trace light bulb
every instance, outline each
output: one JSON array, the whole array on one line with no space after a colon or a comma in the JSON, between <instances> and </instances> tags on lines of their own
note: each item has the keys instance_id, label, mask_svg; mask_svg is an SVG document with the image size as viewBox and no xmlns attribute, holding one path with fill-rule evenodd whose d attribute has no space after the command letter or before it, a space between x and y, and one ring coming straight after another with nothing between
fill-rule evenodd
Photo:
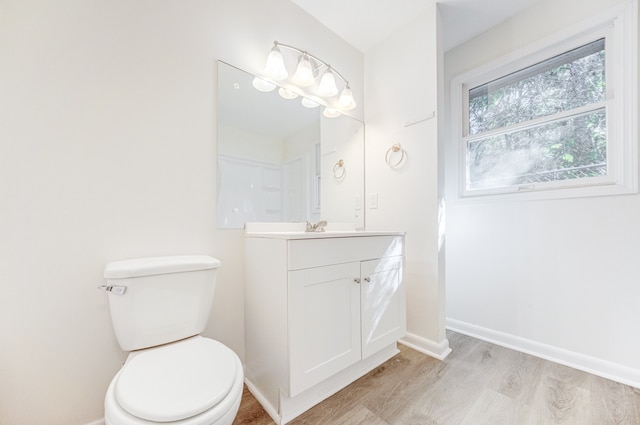
<instances>
[{"instance_id":1,"label":"light bulb","mask_svg":"<svg viewBox=\"0 0 640 425\"><path fill-rule=\"evenodd\" d=\"M277 91L282 98L290 100L290 99L294 99L298 97L298 94L293 92L292 91L282 87Z\"/></svg>"},{"instance_id":2,"label":"light bulb","mask_svg":"<svg viewBox=\"0 0 640 425\"><path fill-rule=\"evenodd\" d=\"M300 59L298 63L296 71L293 77L293 82L300 86L310 86L314 84L315 80L313 73L313 68L309 59L307 55L303 54Z\"/></svg>"},{"instance_id":3,"label":"light bulb","mask_svg":"<svg viewBox=\"0 0 640 425\"><path fill-rule=\"evenodd\" d=\"M333 108L327 107L326 106L322 114L326 117L331 118L337 117L341 115L341 112L338 110Z\"/></svg>"},{"instance_id":4,"label":"light bulb","mask_svg":"<svg viewBox=\"0 0 640 425\"><path fill-rule=\"evenodd\" d=\"M262 92L269 92L275 89L276 85L261 78L257 77L255 77L252 82L252 85L258 90Z\"/></svg>"},{"instance_id":5,"label":"light bulb","mask_svg":"<svg viewBox=\"0 0 640 425\"><path fill-rule=\"evenodd\" d=\"M311 99L304 97L303 97L301 102L304 107L309 108L314 108L319 106L319 103Z\"/></svg>"},{"instance_id":6,"label":"light bulb","mask_svg":"<svg viewBox=\"0 0 640 425\"><path fill-rule=\"evenodd\" d=\"M288 78L288 73L285 66L283 57L276 43L268 56L264 69L265 75L276 81L279 81Z\"/></svg>"},{"instance_id":7,"label":"light bulb","mask_svg":"<svg viewBox=\"0 0 640 425\"><path fill-rule=\"evenodd\" d=\"M341 93L338 103L341 109L346 110L350 110L355 108L356 104L353 98L352 92L349 86L347 84Z\"/></svg>"},{"instance_id":8,"label":"light bulb","mask_svg":"<svg viewBox=\"0 0 640 425\"><path fill-rule=\"evenodd\" d=\"M325 72L322 77L319 84L318 89L318 94L325 97L330 97L336 95L338 92L338 88L337 88L334 75L330 66Z\"/></svg>"}]
</instances>

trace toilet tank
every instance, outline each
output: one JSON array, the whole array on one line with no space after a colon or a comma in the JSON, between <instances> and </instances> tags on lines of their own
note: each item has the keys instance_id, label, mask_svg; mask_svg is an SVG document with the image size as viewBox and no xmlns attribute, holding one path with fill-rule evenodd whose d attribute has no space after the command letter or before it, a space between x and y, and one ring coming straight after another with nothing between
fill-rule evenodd
<instances>
[{"instance_id":1,"label":"toilet tank","mask_svg":"<svg viewBox=\"0 0 640 425\"><path fill-rule=\"evenodd\" d=\"M142 258L111 262L106 265L104 275L107 285L109 303L113 327L119 344L125 352L159 345L200 334L206 326L213 301L217 269L220 265L220 261L212 257L201 255Z\"/></svg>"}]
</instances>

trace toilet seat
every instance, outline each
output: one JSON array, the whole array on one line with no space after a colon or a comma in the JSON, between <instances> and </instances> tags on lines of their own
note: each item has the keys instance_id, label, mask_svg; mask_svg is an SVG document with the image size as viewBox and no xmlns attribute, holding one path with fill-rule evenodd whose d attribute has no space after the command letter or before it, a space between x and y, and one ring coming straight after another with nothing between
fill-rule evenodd
<instances>
[{"instance_id":1,"label":"toilet seat","mask_svg":"<svg viewBox=\"0 0 640 425\"><path fill-rule=\"evenodd\" d=\"M136 425L162 423L166 424L195 425L230 424L233 420L242 395L243 379L242 363L234 352L219 342L206 338L197 336L185 340L162 346L131 353L125 364L112 381L109 387L105 401L105 423L113 425ZM226 421L228 415L230 420Z\"/></svg>"}]
</instances>

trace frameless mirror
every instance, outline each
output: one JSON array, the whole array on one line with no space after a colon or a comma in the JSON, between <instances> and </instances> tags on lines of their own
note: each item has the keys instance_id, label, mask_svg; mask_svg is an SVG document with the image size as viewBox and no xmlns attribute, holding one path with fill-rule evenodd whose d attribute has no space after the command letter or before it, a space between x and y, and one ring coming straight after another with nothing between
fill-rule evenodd
<instances>
[{"instance_id":1,"label":"frameless mirror","mask_svg":"<svg viewBox=\"0 0 640 425\"><path fill-rule=\"evenodd\" d=\"M252 84L254 75L220 61L218 65L218 173L217 224L219 228L242 228L246 222L290 222L319 221L355 223L356 228L364 228L364 123L344 115L331 118L323 116L321 107L307 108L302 105L300 98L286 99L279 95L277 89L267 92L257 90Z\"/></svg>"}]
</instances>

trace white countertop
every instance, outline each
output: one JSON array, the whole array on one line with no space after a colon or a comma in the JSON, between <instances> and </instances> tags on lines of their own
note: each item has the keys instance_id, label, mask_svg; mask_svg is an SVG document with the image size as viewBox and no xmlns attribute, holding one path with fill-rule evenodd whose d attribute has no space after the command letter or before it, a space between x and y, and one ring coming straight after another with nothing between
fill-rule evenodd
<instances>
[{"instance_id":1,"label":"white countertop","mask_svg":"<svg viewBox=\"0 0 640 425\"><path fill-rule=\"evenodd\" d=\"M332 238L355 237L386 236L397 236L404 235L404 232L394 231L362 230L357 230L353 224L349 223L330 223L326 226L326 230L322 232L305 232L306 223L247 223L245 226L245 237L284 239L313 239Z\"/></svg>"},{"instance_id":2,"label":"white countertop","mask_svg":"<svg viewBox=\"0 0 640 425\"><path fill-rule=\"evenodd\" d=\"M282 239L313 239L332 238L355 237L385 236L389 235L394 236L404 235L404 232L386 231L357 231L336 231L314 232L245 232L245 237L267 238Z\"/></svg>"}]
</instances>

